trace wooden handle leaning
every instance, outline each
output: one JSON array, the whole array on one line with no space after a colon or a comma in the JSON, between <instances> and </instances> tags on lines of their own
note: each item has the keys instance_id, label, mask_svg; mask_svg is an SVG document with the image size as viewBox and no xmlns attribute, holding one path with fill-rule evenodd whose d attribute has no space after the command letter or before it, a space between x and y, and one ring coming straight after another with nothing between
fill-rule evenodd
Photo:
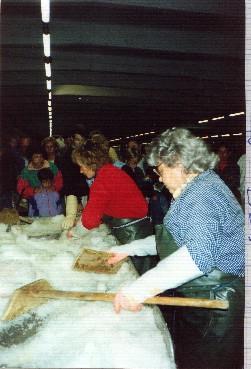
<instances>
[{"instance_id":1,"label":"wooden handle leaning","mask_svg":"<svg viewBox=\"0 0 251 369\"><path fill-rule=\"evenodd\" d=\"M176 306L197 307L201 308L220 309L227 310L229 307L229 301L227 300L213 300L200 298L170 297L165 297L158 296L151 298L147 299L144 303L151 304L165 305Z\"/></svg>"},{"instance_id":2,"label":"wooden handle leaning","mask_svg":"<svg viewBox=\"0 0 251 369\"><path fill-rule=\"evenodd\" d=\"M229 302L226 300L214 300L198 298L169 297L155 296L144 301L144 304L168 305L171 306L179 306L194 307L216 309L220 309L227 310L229 307ZM44 291L40 291L30 294L30 296L42 298L48 298L59 299L64 298L80 300L91 301L104 301L109 302L113 301L115 297L115 293L99 293L85 292L69 291L49 290Z\"/></svg>"}]
</instances>

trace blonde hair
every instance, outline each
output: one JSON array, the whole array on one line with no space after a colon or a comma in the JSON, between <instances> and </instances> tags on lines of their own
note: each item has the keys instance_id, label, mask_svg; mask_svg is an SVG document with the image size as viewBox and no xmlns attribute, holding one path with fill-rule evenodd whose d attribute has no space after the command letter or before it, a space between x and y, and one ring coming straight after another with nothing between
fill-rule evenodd
<instances>
[{"instance_id":1,"label":"blonde hair","mask_svg":"<svg viewBox=\"0 0 251 369\"><path fill-rule=\"evenodd\" d=\"M102 167L102 166L106 164L111 163L111 160L109 156L108 151L104 146L96 143L91 140L87 140L82 146L72 151L72 158L73 162L79 164L84 165L90 168L95 171Z\"/></svg>"}]
</instances>

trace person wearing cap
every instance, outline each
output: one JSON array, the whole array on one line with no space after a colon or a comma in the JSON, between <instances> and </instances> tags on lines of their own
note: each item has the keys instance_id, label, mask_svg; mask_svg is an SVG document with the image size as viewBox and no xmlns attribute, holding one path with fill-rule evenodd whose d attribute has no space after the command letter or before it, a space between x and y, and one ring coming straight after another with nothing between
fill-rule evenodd
<instances>
[{"instance_id":1,"label":"person wearing cap","mask_svg":"<svg viewBox=\"0 0 251 369\"><path fill-rule=\"evenodd\" d=\"M155 235L117 247L110 248L111 256L107 263L113 264L130 255L159 255L161 261L152 269L127 286L123 287L115 296L114 307L117 313L124 309L136 312L140 310L144 301L165 291L179 297L196 297L229 300L229 309L225 311L193 308L175 308L169 311L170 319L169 323L173 336L176 349L176 358L179 368L208 369L241 369L243 364L244 280L245 258L244 229L244 215L240 205L231 190L214 171L218 159L217 155L209 150L203 140L194 136L188 129L174 128L166 131L153 141L148 159L149 164L154 166L160 180L174 197L161 225L155 226Z\"/></svg>"}]
</instances>

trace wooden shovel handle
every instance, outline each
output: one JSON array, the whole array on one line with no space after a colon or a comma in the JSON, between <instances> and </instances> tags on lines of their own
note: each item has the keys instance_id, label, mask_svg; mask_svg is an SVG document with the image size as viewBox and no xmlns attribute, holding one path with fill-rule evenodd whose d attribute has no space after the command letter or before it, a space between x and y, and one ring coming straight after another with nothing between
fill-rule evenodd
<instances>
[{"instance_id":1,"label":"wooden shovel handle","mask_svg":"<svg viewBox=\"0 0 251 369\"><path fill-rule=\"evenodd\" d=\"M155 296L144 301L144 304L155 304L159 305L180 306L186 306L204 308L217 309L221 309L225 310L229 308L229 302L226 300L214 300L198 298L169 297ZM113 301L115 297L115 293L95 293L89 292L67 291L61 291L52 289L54 290L39 291L34 293L30 293L29 295L35 297L43 298L62 299L66 298L71 299L90 301Z\"/></svg>"}]
</instances>

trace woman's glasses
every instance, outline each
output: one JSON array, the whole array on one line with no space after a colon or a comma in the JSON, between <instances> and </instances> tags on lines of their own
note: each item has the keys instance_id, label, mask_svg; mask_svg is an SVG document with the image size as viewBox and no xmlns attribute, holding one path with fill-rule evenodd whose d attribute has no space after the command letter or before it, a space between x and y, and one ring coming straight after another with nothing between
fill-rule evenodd
<instances>
[{"instance_id":1,"label":"woman's glasses","mask_svg":"<svg viewBox=\"0 0 251 369\"><path fill-rule=\"evenodd\" d=\"M161 174L159 170L160 166L164 163L160 163L160 164L154 167L153 168L153 172L159 176L161 176Z\"/></svg>"}]
</instances>

